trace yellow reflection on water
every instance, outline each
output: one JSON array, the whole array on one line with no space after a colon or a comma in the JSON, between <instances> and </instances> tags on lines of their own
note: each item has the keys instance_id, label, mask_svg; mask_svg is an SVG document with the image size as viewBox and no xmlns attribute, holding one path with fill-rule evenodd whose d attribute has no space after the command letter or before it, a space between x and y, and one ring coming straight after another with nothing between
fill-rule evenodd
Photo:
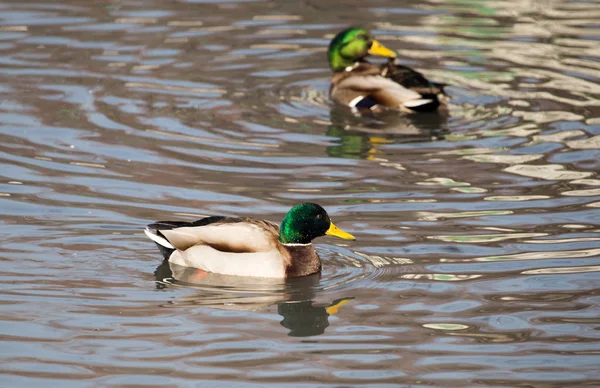
<instances>
[{"instance_id":1,"label":"yellow reflection on water","mask_svg":"<svg viewBox=\"0 0 600 388\"><path fill-rule=\"evenodd\" d=\"M187 139L210 143L213 144L227 144L236 145L253 146L271 148L277 148L280 146L277 144L265 143L249 142L230 140L210 138L174 133L163 131L150 129L146 129L146 132L167 136L171 137Z\"/></svg>"},{"instance_id":2,"label":"yellow reflection on water","mask_svg":"<svg viewBox=\"0 0 600 388\"><path fill-rule=\"evenodd\" d=\"M487 155L475 155L463 156L462 159L466 159L471 160L476 162L487 163L516 164L526 163L528 162L543 158L544 155L540 154L524 155L502 155L491 154Z\"/></svg>"},{"instance_id":3,"label":"yellow reflection on water","mask_svg":"<svg viewBox=\"0 0 600 388\"><path fill-rule=\"evenodd\" d=\"M563 111L544 111L542 112L520 111L513 112L513 116L522 117L524 120L533 121L539 124L552 122L559 121L580 121L585 118L580 115L575 114L571 112Z\"/></svg>"},{"instance_id":4,"label":"yellow reflection on water","mask_svg":"<svg viewBox=\"0 0 600 388\"><path fill-rule=\"evenodd\" d=\"M436 177L435 178L431 178L427 179L423 182L418 182L415 184L422 185L432 185L453 186L468 186L471 184L466 182L461 182L455 181L450 178Z\"/></svg>"},{"instance_id":5,"label":"yellow reflection on water","mask_svg":"<svg viewBox=\"0 0 600 388\"><path fill-rule=\"evenodd\" d=\"M573 184L587 185L594 186L600 186L600 180L598 179L577 179L579 180L574 180L570 182Z\"/></svg>"},{"instance_id":6,"label":"yellow reflection on water","mask_svg":"<svg viewBox=\"0 0 600 388\"><path fill-rule=\"evenodd\" d=\"M527 145L544 142L554 142L561 143L565 140L572 137L581 136L585 135L585 132L580 130L570 130L566 131L562 131L554 134L538 135L533 136L532 141Z\"/></svg>"},{"instance_id":7,"label":"yellow reflection on water","mask_svg":"<svg viewBox=\"0 0 600 388\"><path fill-rule=\"evenodd\" d=\"M564 180L581 179L595 174L592 172L588 172L570 171L565 169L565 166L557 164L541 165L527 165L519 164L505 168L504 171L519 175L543 179L550 180Z\"/></svg>"},{"instance_id":8,"label":"yellow reflection on water","mask_svg":"<svg viewBox=\"0 0 600 388\"><path fill-rule=\"evenodd\" d=\"M302 17L298 15L286 15L280 14L282 15L257 15L253 16L253 20L272 21L295 21L302 20Z\"/></svg>"},{"instance_id":9,"label":"yellow reflection on water","mask_svg":"<svg viewBox=\"0 0 600 388\"><path fill-rule=\"evenodd\" d=\"M257 32L258 35L275 35L290 34L303 35L307 34L307 30L297 29L265 29ZM298 47L300 47L299 44Z\"/></svg>"},{"instance_id":10,"label":"yellow reflection on water","mask_svg":"<svg viewBox=\"0 0 600 388\"><path fill-rule=\"evenodd\" d=\"M203 21L191 20L189 21L171 21L167 23L167 25L172 26L192 27L198 27L203 25Z\"/></svg>"},{"instance_id":11,"label":"yellow reflection on water","mask_svg":"<svg viewBox=\"0 0 600 388\"><path fill-rule=\"evenodd\" d=\"M483 333L472 333L454 332L450 332L449 335L464 337L480 338L489 342L496 343L515 342L519 339L516 339L511 336L503 334Z\"/></svg>"},{"instance_id":12,"label":"yellow reflection on water","mask_svg":"<svg viewBox=\"0 0 600 388\"><path fill-rule=\"evenodd\" d=\"M512 239L527 238L547 236L547 233L508 233L504 234L476 235L457 235L435 236L429 236L426 238L438 240L446 242L467 243L485 243L502 241Z\"/></svg>"},{"instance_id":13,"label":"yellow reflection on water","mask_svg":"<svg viewBox=\"0 0 600 388\"><path fill-rule=\"evenodd\" d=\"M561 267L545 268L530 270L522 271L521 274L562 274L579 273L592 272L596 272L600 271L600 266L581 266L577 267Z\"/></svg>"},{"instance_id":14,"label":"yellow reflection on water","mask_svg":"<svg viewBox=\"0 0 600 388\"><path fill-rule=\"evenodd\" d=\"M572 250L568 251L552 251L519 253L510 255L482 257L464 260L460 260L463 261L491 262L502 261L531 260L558 259L571 258L575 258L577 257L582 258L600 255L600 248L595 249Z\"/></svg>"},{"instance_id":15,"label":"yellow reflection on water","mask_svg":"<svg viewBox=\"0 0 600 388\"><path fill-rule=\"evenodd\" d=\"M504 136L525 137L529 137L534 134L540 132L540 130L536 124L527 123L529 124L520 125L516 127L505 129L492 130L482 131L482 135L487 136Z\"/></svg>"},{"instance_id":16,"label":"yellow reflection on water","mask_svg":"<svg viewBox=\"0 0 600 388\"><path fill-rule=\"evenodd\" d=\"M468 329L469 327L468 325L452 323L431 323L427 324L423 324L423 327L432 329L437 330L451 331Z\"/></svg>"},{"instance_id":17,"label":"yellow reflection on water","mask_svg":"<svg viewBox=\"0 0 600 388\"><path fill-rule=\"evenodd\" d=\"M402 279L420 280L449 281L451 282L460 281L465 281L479 278L483 275L477 274L463 274L457 275L453 274L449 274L443 273L445 274L406 274L401 276Z\"/></svg>"},{"instance_id":18,"label":"yellow reflection on water","mask_svg":"<svg viewBox=\"0 0 600 388\"><path fill-rule=\"evenodd\" d=\"M588 189L576 190L568 191L561 193L561 195L568 196L595 196L600 195L600 188L596 188L592 189Z\"/></svg>"},{"instance_id":19,"label":"yellow reflection on water","mask_svg":"<svg viewBox=\"0 0 600 388\"><path fill-rule=\"evenodd\" d=\"M28 31L28 26L22 25L16 25L14 26L2 26L0 27L0 31L5 32L23 32Z\"/></svg>"},{"instance_id":20,"label":"yellow reflection on water","mask_svg":"<svg viewBox=\"0 0 600 388\"><path fill-rule=\"evenodd\" d=\"M550 196L542 195L517 195L513 196L495 196L485 197L484 200L491 201L519 201L538 200L551 198Z\"/></svg>"},{"instance_id":21,"label":"yellow reflection on water","mask_svg":"<svg viewBox=\"0 0 600 388\"><path fill-rule=\"evenodd\" d=\"M390 257L374 255L370 255L363 253L355 251L354 253L359 256L363 258L369 262L374 266L379 268L391 265L408 265L415 263L411 259L407 258L397 257ZM360 263L354 259L351 260ZM361 266L360 264L356 266ZM349 260L352 258L348 258Z\"/></svg>"},{"instance_id":22,"label":"yellow reflection on water","mask_svg":"<svg viewBox=\"0 0 600 388\"><path fill-rule=\"evenodd\" d=\"M156 84L145 82L127 82L124 86L129 88L146 89L156 89L172 91L178 91L194 93L213 93L224 94L227 92L223 89L213 88L207 88L189 87L170 85Z\"/></svg>"},{"instance_id":23,"label":"yellow reflection on water","mask_svg":"<svg viewBox=\"0 0 600 388\"><path fill-rule=\"evenodd\" d=\"M526 243L537 244L561 244L568 243L581 242L600 241L600 237L597 238L593 237L583 237L579 238L575 238L553 239L530 240L528 240L522 241Z\"/></svg>"},{"instance_id":24,"label":"yellow reflection on water","mask_svg":"<svg viewBox=\"0 0 600 388\"><path fill-rule=\"evenodd\" d=\"M598 135L591 138L586 139L576 140L566 142L566 143L570 148L575 149L600 149L600 135Z\"/></svg>"},{"instance_id":25,"label":"yellow reflection on water","mask_svg":"<svg viewBox=\"0 0 600 388\"><path fill-rule=\"evenodd\" d=\"M476 187L455 187L450 190L455 191L467 194L471 194L482 193L489 191L487 189Z\"/></svg>"},{"instance_id":26,"label":"yellow reflection on water","mask_svg":"<svg viewBox=\"0 0 600 388\"><path fill-rule=\"evenodd\" d=\"M148 18L134 17L132 18L119 18L115 19L115 23L125 23L144 24L152 24L157 23L158 19L154 18Z\"/></svg>"},{"instance_id":27,"label":"yellow reflection on water","mask_svg":"<svg viewBox=\"0 0 600 388\"><path fill-rule=\"evenodd\" d=\"M254 44L250 46L250 48L255 49L275 49L279 50L284 49L288 49L295 50L300 48L300 46L296 44Z\"/></svg>"},{"instance_id":28,"label":"yellow reflection on water","mask_svg":"<svg viewBox=\"0 0 600 388\"><path fill-rule=\"evenodd\" d=\"M488 216L495 216L513 214L513 211L505 210L492 210L490 211L471 211L467 212L447 213L422 212L418 212L418 220L423 221L437 221L441 219L454 218L466 218Z\"/></svg>"},{"instance_id":29,"label":"yellow reflection on water","mask_svg":"<svg viewBox=\"0 0 600 388\"><path fill-rule=\"evenodd\" d=\"M77 166L85 167L98 168L107 168L103 165L101 164L82 162L70 162L69 164Z\"/></svg>"},{"instance_id":30,"label":"yellow reflection on water","mask_svg":"<svg viewBox=\"0 0 600 388\"><path fill-rule=\"evenodd\" d=\"M436 155L473 155L488 154L498 152L506 151L507 150L504 146L503 148L498 147L496 148L470 148L438 152Z\"/></svg>"}]
</instances>

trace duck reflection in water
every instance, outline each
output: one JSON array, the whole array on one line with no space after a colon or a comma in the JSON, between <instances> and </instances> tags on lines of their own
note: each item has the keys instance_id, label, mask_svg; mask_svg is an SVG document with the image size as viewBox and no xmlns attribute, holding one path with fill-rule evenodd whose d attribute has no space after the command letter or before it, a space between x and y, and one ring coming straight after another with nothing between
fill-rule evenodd
<instances>
[{"instance_id":1,"label":"duck reflection in water","mask_svg":"<svg viewBox=\"0 0 600 388\"><path fill-rule=\"evenodd\" d=\"M330 112L330 124L326 135L340 138L340 144L328 147L327 152L329 156L359 159L373 159L383 145L388 144L426 142L437 140L444 140L449 133L448 126L448 110L414 114L400 114L394 110L383 110L378 112L368 111L350 111L346 106L335 105Z\"/></svg>"},{"instance_id":2,"label":"duck reflection in water","mask_svg":"<svg viewBox=\"0 0 600 388\"><path fill-rule=\"evenodd\" d=\"M278 303L278 312L283 318L281 325L290 330L288 336L301 337L313 336L323 334L329 325L329 317L337 313L341 307L351 301L353 297L348 298L336 299L329 304L324 306L314 305L312 300L307 300L295 302L287 301Z\"/></svg>"},{"instance_id":3,"label":"duck reflection in water","mask_svg":"<svg viewBox=\"0 0 600 388\"><path fill-rule=\"evenodd\" d=\"M321 273L298 278L288 279L257 278L234 276L209 273L195 268L179 266L165 260L155 271L156 289L164 289L174 286L178 286L195 289L202 292L177 298L172 304L188 306L203 306L220 309L254 311L264 310L276 304L278 313L283 317L281 325L290 331L288 335L298 337L313 336L323 334L329 325L329 317L337 313L341 307L351 301L353 297L340 298L324 304L314 302L315 293L320 283Z\"/></svg>"}]
</instances>

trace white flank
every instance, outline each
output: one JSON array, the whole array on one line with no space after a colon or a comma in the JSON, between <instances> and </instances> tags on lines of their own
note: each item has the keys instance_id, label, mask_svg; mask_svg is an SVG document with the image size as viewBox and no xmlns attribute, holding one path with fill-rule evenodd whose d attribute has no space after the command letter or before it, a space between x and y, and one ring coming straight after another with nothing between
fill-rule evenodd
<instances>
[{"instance_id":1,"label":"white flank","mask_svg":"<svg viewBox=\"0 0 600 388\"><path fill-rule=\"evenodd\" d=\"M177 250L170 255L169 262L183 266L201 269L207 272L229 275L248 276L271 278L281 278L285 277L284 259L279 251L275 249L267 252L247 253L239 253L221 252L209 246L203 245L197 245L183 251Z\"/></svg>"},{"instance_id":2,"label":"white flank","mask_svg":"<svg viewBox=\"0 0 600 388\"><path fill-rule=\"evenodd\" d=\"M143 231L149 238L158 244L164 247L171 249L175 249L173 245L168 241L164 238L153 233L147 228Z\"/></svg>"},{"instance_id":3,"label":"white flank","mask_svg":"<svg viewBox=\"0 0 600 388\"><path fill-rule=\"evenodd\" d=\"M406 88L390 79L377 75L371 75L367 76L362 76L348 77L342 80L337 87L352 89L357 92L369 95L376 93L383 93L395 99L400 104L404 105L409 101L422 101L415 106L424 104L427 100L423 100L420 94L410 89Z\"/></svg>"},{"instance_id":4,"label":"white flank","mask_svg":"<svg viewBox=\"0 0 600 388\"><path fill-rule=\"evenodd\" d=\"M428 104L434 101L430 99L419 99L417 100L413 100L407 101L402 104L403 106L409 108L416 107Z\"/></svg>"}]
</instances>

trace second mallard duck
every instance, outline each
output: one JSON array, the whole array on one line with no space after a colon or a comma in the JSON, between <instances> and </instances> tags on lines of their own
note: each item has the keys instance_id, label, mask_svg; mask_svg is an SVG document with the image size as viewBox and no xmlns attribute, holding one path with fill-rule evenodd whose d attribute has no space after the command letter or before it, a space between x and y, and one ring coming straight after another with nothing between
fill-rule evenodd
<instances>
[{"instance_id":1,"label":"second mallard duck","mask_svg":"<svg viewBox=\"0 0 600 388\"><path fill-rule=\"evenodd\" d=\"M295 206L289 211L279 226L269 221L247 218L237 218L216 216L204 218L194 222L162 221L149 225L144 233L157 244L164 257L170 262L183 266L196 268L209 272L230 275L281 278L289 278L309 275L321 271L321 261L311 242L315 238L326 235L334 236L344 239L355 240L354 236L337 228L331 221L326 211L319 205L312 203L303 203Z\"/></svg>"},{"instance_id":2,"label":"second mallard duck","mask_svg":"<svg viewBox=\"0 0 600 388\"><path fill-rule=\"evenodd\" d=\"M359 110L366 109L373 109L379 106L417 112L436 110L440 105L440 99L444 99L443 84L428 81L422 74L408 67L396 64L396 53L382 45L376 40L372 39L367 31L361 28L352 27L338 33L331 42L328 49L328 56L329 64L334 74L331 81L330 94L331 98L337 102ZM386 64L378 65L367 62L366 57L370 55L390 58Z\"/></svg>"}]
</instances>

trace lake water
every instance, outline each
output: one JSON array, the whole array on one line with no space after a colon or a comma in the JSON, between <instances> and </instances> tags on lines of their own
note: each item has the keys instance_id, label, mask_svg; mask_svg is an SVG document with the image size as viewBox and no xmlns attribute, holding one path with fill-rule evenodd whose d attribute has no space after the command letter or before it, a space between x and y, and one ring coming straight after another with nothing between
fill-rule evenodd
<instances>
[{"instance_id":1,"label":"lake water","mask_svg":"<svg viewBox=\"0 0 600 388\"><path fill-rule=\"evenodd\" d=\"M0 386L5 387L406 387L600 387L600 1L287 1L64 1L0 3L0 179L1 347ZM357 236L355 243L325 237L316 241L324 266L323 274L282 283L198 275L195 271L161 265L161 255L141 231L146 224L159 219L193 220L206 215L242 215L279 221L291 206L304 200L323 204L337 225ZM360 118L330 103L326 46L334 33L354 23L364 25L387 46L399 52L401 63L417 68L431 79L449 84L449 109L438 114L402 117L394 113Z\"/></svg>"}]
</instances>

